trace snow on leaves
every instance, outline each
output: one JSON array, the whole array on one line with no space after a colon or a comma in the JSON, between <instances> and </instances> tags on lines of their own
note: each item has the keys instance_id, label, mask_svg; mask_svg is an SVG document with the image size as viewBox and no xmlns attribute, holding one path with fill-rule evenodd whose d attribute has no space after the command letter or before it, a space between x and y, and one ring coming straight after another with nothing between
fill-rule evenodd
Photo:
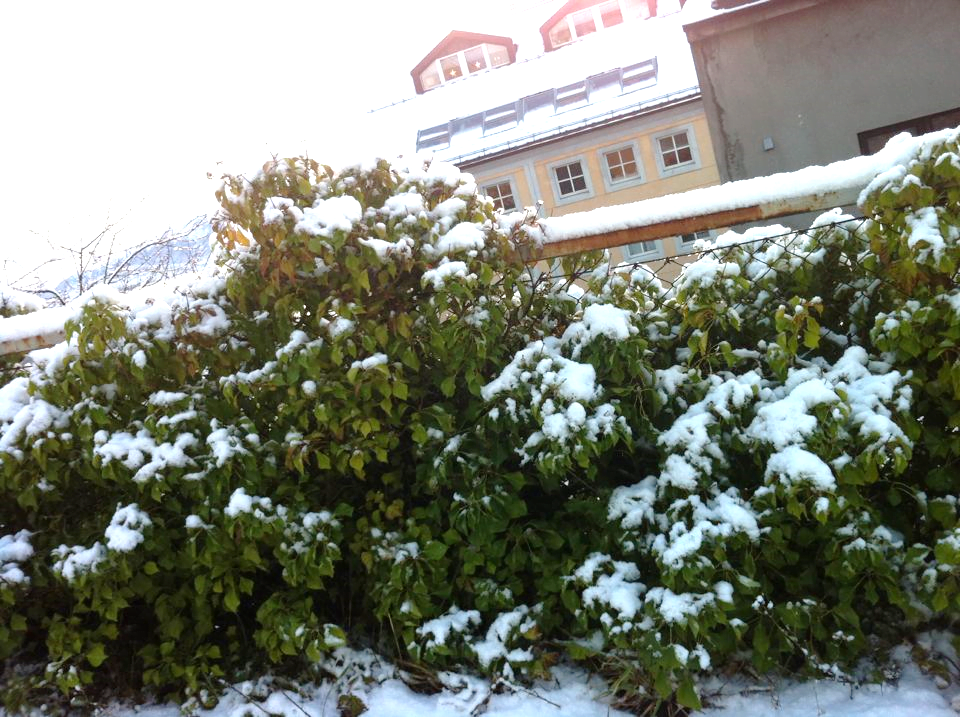
<instances>
[{"instance_id":1,"label":"snow on leaves","mask_svg":"<svg viewBox=\"0 0 960 717\"><path fill-rule=\"evenodd\" d=\"M273 162L251 178L229 178L220 192L219 236L225 247L217 277L148 302L107 295L90 297L61 346L37 353L0 390L1 561L4 597L57 615L0 641L11 652L29 639L63 675L121 675L135 665L141 685L198 692L206 675L303 657L313 666L345 642L339 623L404 658L442 669L465 664L503 679L545 676L561 650L628 668L640 692L697 706L691 674L750 658L759 671L785 663L815 674L841 674L884 635L868 634L873 624L910 623L960 606L960 562L955 475L960 378L957 356L958 172L954 145L939 159L923 158L878 182L865 207L875 219L846 227L833 212L797 236L775 227L722 236L667 289L644 268L623 272L596 255L567 259L553 276L527 269L513 251L528 233L495 215L470 178L447 165L415 159L333 171L305 158ZM39 582L58 586L56 600L32 591ZM78 605L91 620L68 622Z\"/></svg>"}]
</instances>

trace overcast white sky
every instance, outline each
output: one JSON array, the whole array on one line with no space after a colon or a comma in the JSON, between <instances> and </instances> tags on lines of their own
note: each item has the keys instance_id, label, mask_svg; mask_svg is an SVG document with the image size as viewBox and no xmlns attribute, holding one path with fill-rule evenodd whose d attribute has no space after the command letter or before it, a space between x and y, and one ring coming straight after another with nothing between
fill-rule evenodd
<instances>
[{"instance_id":1,"label":"overcast white sky","mask_svg":"<svg viewBox=\"0 0 960 717\"><path fill-rule=\"evenodd\" d=\"M352 118L412 90L409 69L451 29L467 29L479 5L458 0L273 0L256 2L209 0L152 2L92 0L78 1L6 0L0 4L0 193L4 227L0 240L0 281L16 279L13 263L30 268L44 256L46 237L58 244L76 242L122 216L129 239L147 238L215 207L213 193L223 171L254 171L273 153L285 156L305 152L332 165L364 157L351 133ZM487 0L482 11L510 13L514 4L532 5L544 0Z\"/></svg>"}]
</instances>

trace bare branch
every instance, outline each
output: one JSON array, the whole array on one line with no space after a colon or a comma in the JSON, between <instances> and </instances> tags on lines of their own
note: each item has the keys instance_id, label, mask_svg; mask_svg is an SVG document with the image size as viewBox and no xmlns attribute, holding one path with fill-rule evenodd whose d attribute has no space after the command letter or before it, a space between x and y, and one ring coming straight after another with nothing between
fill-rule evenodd
<instances>
[{"instance_id":1,"label":"bare branch","mask_svg":"<svg viewBox=\"0 0 960 717\"><path fill-rule=\"evenodd\" d=\"M73 246L58 245L46 238L46 242L59 256L45 261L19 277L11 286L21 290L49 296L60 305L98 284L112 284L122 291L152 285L182 273L198 270L211 255L207 233L201 233L209 218L200 214L178 230L168 229L157 238L127 247L118 240L121 232L120 221L108 221L104 227L93 236ZM68 258L72 267L69 276L51 288L41 275L42 268ZM50 275L49 269L43 274Z\"/></svg>"}]
</instances>

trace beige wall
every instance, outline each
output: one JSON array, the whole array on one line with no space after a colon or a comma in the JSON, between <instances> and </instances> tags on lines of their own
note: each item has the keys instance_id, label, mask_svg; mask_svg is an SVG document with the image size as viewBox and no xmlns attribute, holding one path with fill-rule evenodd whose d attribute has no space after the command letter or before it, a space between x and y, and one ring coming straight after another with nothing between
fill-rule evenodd
<instances>
[{"instance_id":1,"label":"beige wall","mask_svg":"<svg viewBox=\"0 0 960 717\"><path fill-rule=\"evenodd\" d=\"M672 108L535 147L500 158L477 163L464 167L475 176L479 187L507 179L511 180L518 206L532 206L539 200L543 201L541 215L548 217L636 201L718 184L719 176L709 130L702 104L697 101L680 107ZM663 170L657 161L655 139L660 135L685 128L693 131L696 166L672 173ZM634 147L641 165L641 179L633 183L617 185L604 180L603 151L627 145ZM578 159L588 174L590 194L566 199L558 197L553 172L553 166ZM656 268L663 264L662 259L689 250L682 248L678 237L659 240L656 253L644 257ZM614 249L612 253L615 262L628 259L621 249ZM667 265L664 269L665 275L677 273Z\"/></svg>"},{"instance_id":2,"label":"beige wall","mask_svg":"<svg viewBox=\"0 0 960 717\"><path fill-rule=\"evenodd\" d=\"M556 216L573 212L585 211L599 207L632 202L720 183L705 116L701 114L689 120L662 122L641 131L622 131L614 137L595 138L593 142L548 154L535 162L538 182L543 191L547 216ZM679 130L689 126L693 128L700 157L700 167L668 176L661 175L654 153L654 138L671 130ZM602 150L635 143L641 154L643 182L620 189L614 187L608 189L603 181ZM580 158L585 159L594 193L592 197L569 202L558 199L553 189L552 165Z\"/></svg>"}]
</instances>

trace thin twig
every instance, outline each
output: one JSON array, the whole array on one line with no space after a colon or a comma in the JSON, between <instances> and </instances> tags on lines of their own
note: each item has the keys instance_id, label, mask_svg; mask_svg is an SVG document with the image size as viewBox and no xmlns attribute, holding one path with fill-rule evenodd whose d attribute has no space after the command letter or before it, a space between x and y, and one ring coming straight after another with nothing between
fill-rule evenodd
<instances>
[{"instance_id":1,"label":"thin twig","mask_svg":"<svg viewBox=\"0 0 960 717\"><path fill-rule=\"evenodd\" d=\"M295 701L289 696L285 690L281 689L280 693L307 717L313 717L304 707Z\"/></svg>"},{"instance_id":2,"label":"thin twig","mask_svg":"<svg viewBox=\"0 0 960 717\"><path fill-rule=\"evenodd\" d=\"M254 701L247 695L245 695L238 689L234 685L230 684L224 680L221 680L221 683L241 696L247 703L252 705L270 717L277 717L277 715L267 710L258 703Z\"/></svg>"}]
</instances>

